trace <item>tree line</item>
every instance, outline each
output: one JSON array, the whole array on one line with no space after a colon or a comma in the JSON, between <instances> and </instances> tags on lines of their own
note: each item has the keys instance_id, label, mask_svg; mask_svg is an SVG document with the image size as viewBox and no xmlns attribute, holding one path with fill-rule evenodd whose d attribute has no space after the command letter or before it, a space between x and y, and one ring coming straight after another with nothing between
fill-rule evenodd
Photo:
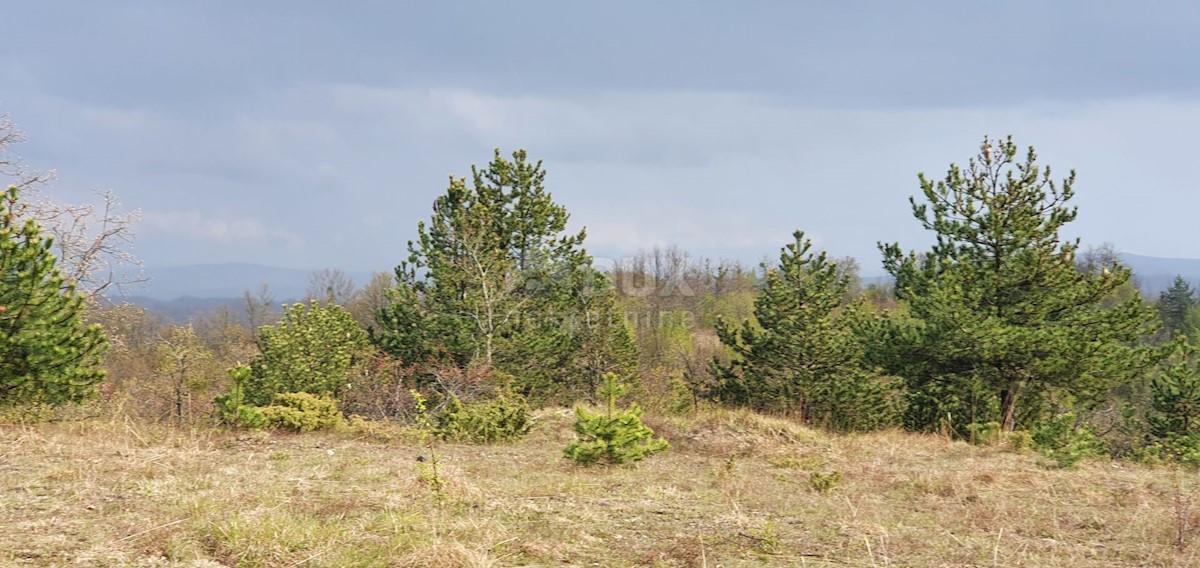
<instances>
[{"instance_id":1,"label":"tree line","mask_svg":"<svg viewBox=\"0 0 1200 568\"><path fill-rule=\"evenodd\" d=\"M414 396L440 410L503 400L534 406L595 402L600 387L621 376L632 386L625 395L654 412L688 412L706 404L742 406L793 416L811 425L841 431L902 428L972 439L1028 432L1067 446L1087 438L1118 454L1200 455L1200 433L1194 417L1200 394L1194 347L1199 318L1195 291L1181 278L1155 302L1143 300L1115 255L1080 251L1080 241L1063 238L1063 228L1075 220L1074 172L1057 179L1032 149L985 137L977 154L936 180L921 174L909 205L915 221L936 237L929 250L908 250L899 243L878 244L893 285L862 286L855 259L831 259L798 230L773 261L756 266L696 259L677 248L654 249L600 272L585 248L586 231L567 232L568 212L546 189L546 168L523 152L501 153L463 177L452 177L392 274L378 277L360 291L336 270L315 274L309 301L277 310L266 292L247 294L245 314L225 309L180 326L163 324L138 307L89 305L63 274L36 218L20 222L24 203L16 186L9 189L0 214L0 244L6 248L0 274L0 336L6 339L0 376L0 401L11 407L72 402L94 397L161 420L219 420L233 380L239 404L268 406L280 396L302 392L336 401L342 412L374 418L413 420Z\"/></svg>"}]
</instances>

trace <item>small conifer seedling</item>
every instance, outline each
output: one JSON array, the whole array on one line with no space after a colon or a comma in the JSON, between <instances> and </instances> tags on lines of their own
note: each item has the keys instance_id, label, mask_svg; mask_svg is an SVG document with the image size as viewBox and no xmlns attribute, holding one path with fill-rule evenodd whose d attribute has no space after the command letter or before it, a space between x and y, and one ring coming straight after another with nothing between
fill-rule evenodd
<instances>
[{"instance_id":1,"label":"small conifer seedling","mask_svg":"<svg viewBox=\"0 0 1200 568\"><path fill-rule=\"evenodd\" d=\"M613 373L606 373L598 393L607 402L606 411L602 413L593 413L581 407L576 408L577 420L574 428L578 438L564 449L565 456L585 465L597 463L620 464L638 461L652 454L664 451L670 446L665 439L655 439L653 431L641 422L642 411L635 402L627 410L616 409L616 401L627 389Z\"/></svg>"}]
</instances>

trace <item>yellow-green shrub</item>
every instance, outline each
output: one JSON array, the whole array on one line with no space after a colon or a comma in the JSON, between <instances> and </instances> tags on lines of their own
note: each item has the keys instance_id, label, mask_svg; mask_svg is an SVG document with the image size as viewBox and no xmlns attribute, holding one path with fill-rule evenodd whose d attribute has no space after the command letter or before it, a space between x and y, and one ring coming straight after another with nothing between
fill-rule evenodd
<instances>
[{"instance_id":1,"label":"yellow-green shrub","mask_svg":"<svg viewBox=\"0 0 1200 568\"><path fill-rule=\"evenodd\" d=\"M275 395L272 405L260 408L267 427L302 432L324 429L333 429L341 423L341 417L336 400L307 393L283 393Z\"/></svg>"},{"instance_id":2,"label":"yellow-green shrub","mask_svg":"<svg viewBox=\"0 0 1200 568\"><path fill-rule=\"evenodd\" d=\"M435 417L435 433L443 439L456 442L484 444L518 440L529 432L533 424L530 408L525 399L516 393L502 393L495 398L464 403L456 397L451 397L445 409Z\"/></svg>"}]
</instances>

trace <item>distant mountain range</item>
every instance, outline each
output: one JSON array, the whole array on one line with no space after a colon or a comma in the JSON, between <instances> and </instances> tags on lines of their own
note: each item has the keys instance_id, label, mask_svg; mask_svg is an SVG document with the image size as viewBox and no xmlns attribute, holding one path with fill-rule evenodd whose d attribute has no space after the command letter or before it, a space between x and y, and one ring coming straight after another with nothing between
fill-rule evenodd
<instances>
[{"instance_id":1,"label":"distant mountain range","mask_svg":"<svg viewBox=\"0 0 1200 568\"><path fill-rule=\"evenodd\" d=\"M150 280L142 291L126 299L176 320L185 319L192 314L226 305L239 312L244 309L243 295L248 292L255 296L263 285L267 284L276 304L296 301L305 297L313 270L271 267L253 264L228 263L147 268L146 273ZM1163 258L1121 253L1119 258L1133 270L1137 283L1147 298L1154 298L1171 285L1177 274L1194 285L1200 283L1200 259L1183 259ZM371 279L371 273L358 271L345 271L359 285L364 285ZM872 276L864 278L865 284L888 282L888 277Z\"/></svg>"},{"instance_id":2,"label":"distant mountain range","mask_svg":"<svg viewBox=\"0 0 1200 568\"><path fill-rule=\"evenodd\" d=\"M184 297L208 299L221 298L240 298L248 291L255 295L265 283L278 300L299 299L306 295L313 270L271 267L253 264L227 263L165 267L148 267L145 275L150 279L144 290L138 295L161 301L169 301ZM371 279L371 273L365 272L343 271L358 285L364 285Z\"/></svg>"},{"instance_id":3,"label":"distant mountain range","mask_svg":"<svg viewBox=\"0 0 1200 568\"><path fill-rule=\"evenodd\" d=\"M1134 277L1145 296L1152 299L1171 286L1176 276L1180 276L1195 287L1200 280L1200 259L1187 259L1163 258L1144 256L1127 253L1120 253L1120 260L1132 269Z\"/></svg>"},{"instance_id":4,"label":"distant mountain range","mask_svg":"<svg viewBox=\"0 0 1200 568\"><path fill-rule=\"evenodd\" d=\"M1180 276L1195 288L1200 289L1200 259L1185 259L1153 257L1126 253L1118 253L1119 260L1133 271L1134 281L1147 299L1157 299L1158 295L1172 285L1176 276ZM890 276L873 275L862 277L863 285L882 284L889 284L893 281Z\"/></svg>"}]
</instances>

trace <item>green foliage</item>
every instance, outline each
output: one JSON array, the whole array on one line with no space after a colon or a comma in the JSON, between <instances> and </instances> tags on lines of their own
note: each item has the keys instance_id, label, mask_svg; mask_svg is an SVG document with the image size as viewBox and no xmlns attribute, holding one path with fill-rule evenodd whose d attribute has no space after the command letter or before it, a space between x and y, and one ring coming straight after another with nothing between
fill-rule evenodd
<instances>
[{"instance_id":1,"label":"green foliage","mask_svg":"<svg viewBox=\"0 0 1200 568\"><path fill-rule=\"evenodd\" d=\"M81 401L93 395L95 387L105 376L99 365L108 344L100 326L86 326L81 318L85 308L85 298L61 275L50 238L44 237L38 224L32 220L19 223L19 216L24 207L16 187L10 186L0 197L0 405L59 404Z\"/></svg>"},{"instance_id":2,"label":"green foliage","mask_svg":"<svg viewBox=\"0 0 1200 568\"><path fill-rule=\"evenodd\" d=\"M245 400L245 386L251 375L251 370L248 366L238 365L226 371L233 385L228 393L218 396L214 401L220 418L222 422L235 428L258 429L265 425L266 419L261 410L257 407L247 404Z\"/></svg>"},{"instance_id":3,"label":"green foliage","mask_svg":"<svg viewBox=\"0 0 1200 568\"><path fill-rule=\"evenodd\" d=\"M215 370L212 364L214 354L197 336L191 324L186 326L171 326L165 335L155 346L155 372L167 378L170 385L170 397L175 418L181 421L186 415L190 416L190 404L191 396L204 391L210 387L210 378Z\"/></svg>"},{"instance_id":4,"label":"green foliage","mask_svg":"<svg viewBox=\"0 0 1200 568\"><path fill-rule=\"evenodd\" d=\"M39 403L14 405L10 404L0 404L0 424L34 424L43 423L53 419L63 407Z\"/></svg>"},{"instance_id":5,"label":"green foliage","mask_svg":"<svg viewBox=\"0 0 1200 568\"><path fill-rule=\"evenodd\" d=\"M568 371L573 379L556 387L557 399L574 401L589 396L599 388L605 374L629 375L636 369L638 358L638 348L633 333L617 303L617 295L607 276L590 268L584 268L587 284L576 293L570 308L573 312L569 322L569 329L571 333L570 350L572 354Z\"/></svg>"},{"instance_id":6,"label":"green foliage","mask_svg":"<svg viewBox=\"0 0 1200 568\"><path fill-rule=\"evenodd\" d=\"M1200 435L1200 365L1197 361L1195 346L1177 341L1175 352L1166 365L1162 373L1154 379L1151 385L1152 391L1151 411L1148 417L1152 437L1161 440Z\"/></svg>"},{"instance_id":7,"label":"green foliage","mask_svg":"<svg viewBox=\"0 0 1200 568\"><path fill-rule=\"evenodd\" d=\"M517 394L502 392L498 397L464 404L458 397L451 396L445 409L436 415L434 430L439 437L449 441L482 444L515 441L527 434L534 424L530 409L524 398Z\"/></svg>"},{"instance_id":8,"label":"green foliage","mask_svg":"<svg viewBox=\"0 0 1200 568\"><path fill-rule=\"evenodd\" d=\"M475 365L496 369L516 377L515 390L537 403L586 391L607 371L631 371L633 345L612 304L613 293L604 276L591 267L591 258L582 248L585 233L566 234L567 212L544 188L545 170L519 150L506 160L498 151L485 169L472 168L471 184L464 178L451 178L447 192L436 199L430 221L418 223L418 239L409 243L409 259L396 268L396 287L388 293L391 305L377 313L378 326L371 337L383 349L410 364Z\"/></svg>"},{"instance_id":9,"label":"green foliage","mask_svg":"<svg viewBox=\"0 0 1200 568\"><path fill-rule=\"evenodd\" d=\"M1194 314L1197 303L1195 292L1189 284L1180 276L1176 276L1171 287L1160 294L1157 306L1158 313L1168 337L1174 337L1181 334L1191 338L1196 332Z\"/></svg>"},{"instance_id":10,"label":"green foliage","mask_svg":"<svg viewBox=\"0 0 1200 568\"><path fill-rule=\"evenodd\" d=\"M1021 452L1034 447L1032 434L1027 431L1021 430L1008 433L1006 440L1009 448L1016 452Z\"/></svg>"},{"instance_id":11,"label":"green foliage","mask_svg":"<svg viewBox=\"0 0 1200 568\"><path fill-rule=\"evenodd\" d=\"M777 555L784 551L784 546L780 539L776 525L773 520L767 520L762 526L744 535L754 540L753 550L763 555Z\"/></svg>"},{"instance_id":12,"label":"green foliage","mask_svg":"<svg viewBox=\"0 0 1200 568\"><path fill-rule=\"evenodd\" d=\"M448 498L447 489L447 481L440 471L441 455L437 447L438 436L434 420L428 410L425 397L415 390L411 390L410 394L414 401L414 407L416 420L414 425L419 436L419 442L425 445L429 454L427 460L423 456L418 459L418 471L420 479L428 485L438 505L444 505Z\"/></svg>"},{"instance_id":13,"label":"green foliage","mask_svg":"<svg viewBox=\"0 0 1200 568\"><path fill-rule=\"evenodd\" d=\"M808 484L811 489L819 493L826 493L834 489L841 483L843 476L841 471L834 471L825 475L816 471L812 471L808 479Z\"/></svg>"},{"instance_id":14,"label":"green foliage","mask_svg":"<svg viewBox=\"0 0 1200 568\"><path fill-rule=\"evenodd\" d=\"M574 428L578 438L564 449L565 456L585 465L598 463L621 464L638 461L650 455L667 450L670 446L665 439L654 439L652 430L641 422L641 409L635 404L624 410L617 410L616 399L624 393L627 387L620 383L615 373L606 373L599 395L607 401L606 413L592 413L581 407L576 408L577 419Z\"/></svg>"},{"instance_id":15,"label":"green foliage","mask_svg":"<svg viewBox=\"0 0 1200 568\"><path fill-rule=\"evenodd\" d=\"M1042 422L1031 434L1034 447L1053 460L1060 467L1067 468L1072 467L1083 458L1105 454L1105 447L1089 428L1078 425L1076 417L1073 413L1068 413Z\"/></svg>"},{"instance_id":16,"label":"green foliage","mask_svg":"<svg viewBox=\"0 0 1200 568\"><path fill-rule=\"evenodd\" d=\"M1153 442L1135 450L1132 457L1138 462L1147 464L1176 463L1191 468L1200 468L1200 433L1183 436L1175 436Z\"/></svg>"},{"instance_id":17,"label":"green foliage","mask_svg":"<svg viewBox=\"0 0 1200 568\"><path fill-rule=\"evenodd\" d=\"M670 394L670 399L667 406L667 410L672 413L679 414L684 414L697 411L697 402L695 393L691 386L683 377L676 376L671 378L669 382Z\"/></svg>"},{"instance_id":18,"label":"green foliage","mask_svg":"<svg viewBox=\"0 0 1200 568\"><path fill-rule=\"evenodd\" d=\"M1061 239L1060 229L1076 218L1076 209L1067 205L1073 195L1074 173L1057 184L1048 168L1039 167L1032 147L1023 162L1017 160L1017 147L1010 139L995 144L985 138L979 155L964 170L952 164L943 182L919 176L925 203L910 199L915 217L938 238L928 254L903 253L898 244L880 245L887 269L896 279L896 296L908 306L908 315L884 315L871 353L877 363L905 379L910 396L908 426L931 431L948 415L961 423L998 421L1004 431L1013 431L1022 416L1031 424L1050 412L1049 402L1059 392L1069 393L1082 403L1096 400L1114 386L1135 377L1153 362L1155 352L1132 346L1154 331L1154 316L1136 293L1118 302L1110 297L1130 279L1130 271L1113 261L1088 271L1075 268L1078 242ZM1028 411L1019 414L1019 400Z\"/></svg>"},{"instance_id":19,"label":"green foliage","mask_svg":"<svg viewBox=\"0 0 1200 568\"><path fill-rule=\"evenodd\" d=\"M983 423L971 423L966 427L970 433L970 441L975 444L982 445L991 445L996 443L1003 439L1004 433L1002 432L1000 422L992 422Z\"/></svg>"},{"instance_id":20,"label":"green foliage","mask_svg":"<svg viewBox=\"0 0 1200 568\"><path fill-rule=\"evenodd\" d=\"M258 340L260 355L251 364L252 374L245 387L245 399L249 404L262 405L269 404L277 393L303 392L335 398L340 397L348 382L348 375L355 363L360 359L367 342L366 334L345 309L336 305L323 305L315 302L285 306L283 319L277 325L261 328Z\"/></svg>"},{"instance_id":21,"label":"green foliage","mask_svg":"<svg viewBox=\"0 0 1200 568\"><path fill-rule=\"evenodd\" d=\"M334 399L302 392L276 394L271 405L259 409L263 415L266 427L301 432L335 429L341 422L341 414Z\"/></svg>"},{"instance_id":22,"label":"green foliage","mask_svg":"<svg viewBox=\"0 0 1200 568\"><path fill-rule=\"evenodd\" d=\"M719 339L735 353L728 366L715 359L712 370L718 381L710 394L724 402L751 406L760 409L799 413L805 421L839 430L866 430L888 425L894 413L888 386L862 365L864 345L854 329L866 313L860 304L844 304L849 278L836 264L828 261L824 253L812 254L810 241L800 232L795 232L795 242L786 246L781 253L779 267L767 271L760 296L754 302L754 319L734 326L719 318L716 329Z\"/></svg>"}]
</instances>

